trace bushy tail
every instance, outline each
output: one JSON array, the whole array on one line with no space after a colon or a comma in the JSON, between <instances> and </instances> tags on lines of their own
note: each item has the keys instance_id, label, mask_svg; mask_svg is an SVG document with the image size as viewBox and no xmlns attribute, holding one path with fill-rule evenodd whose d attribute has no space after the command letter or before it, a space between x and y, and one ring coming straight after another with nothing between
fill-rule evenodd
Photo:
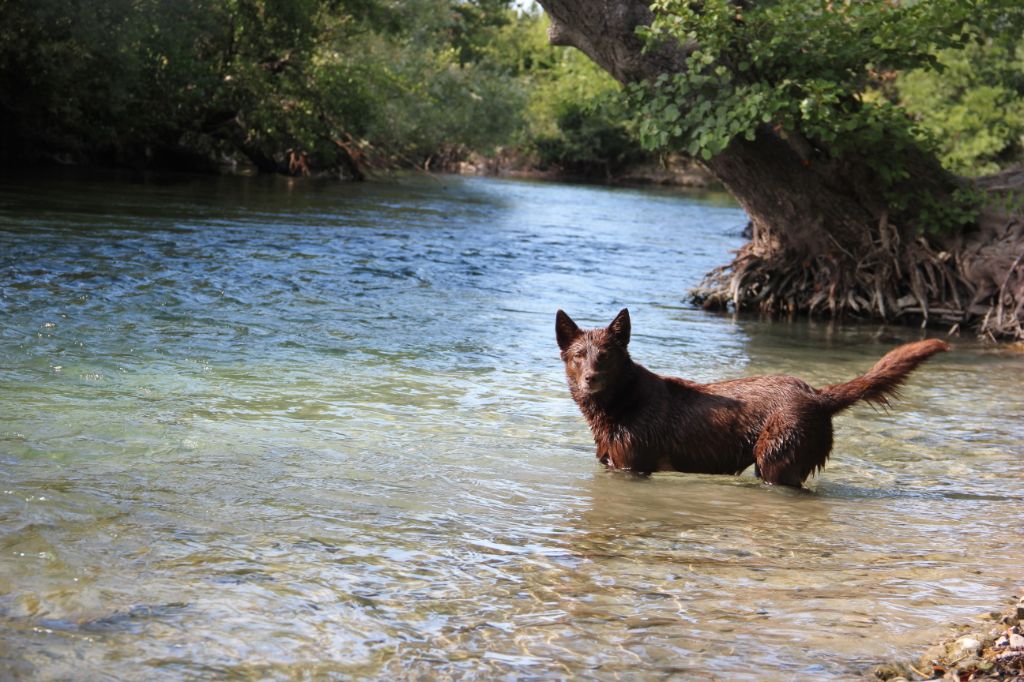
<instances>
[{"instance_id":1,"label":"bushy tail","mask_svg":"<svg viewBox=\"0 0 1024 682\"><path fill-rule=\"evenodd\" d=\"M889 398L896 398L899 388L905 381L908 375L919 365L933 355L950 349L949 344L937 339L930 339L899 346L882 357L867 373L849 382L827 386L820 390L820 394L833 414L847 408L861 400L880 405L888 405Z\"/></svg>"}]
</instances>

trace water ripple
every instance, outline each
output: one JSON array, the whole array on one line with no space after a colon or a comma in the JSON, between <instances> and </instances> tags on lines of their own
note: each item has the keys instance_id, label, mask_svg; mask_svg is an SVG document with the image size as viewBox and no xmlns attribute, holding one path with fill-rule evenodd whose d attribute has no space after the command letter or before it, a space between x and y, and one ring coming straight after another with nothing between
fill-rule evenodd
<instances>
[{"instance_id":1,"label":"water ripple","mask_svg":"<svg viewBox=\"0 0 1024 682\"><path fill-rule=\"evenodd\" d=\"M604 324L624 305L634 312L633 355L653 369L700 380L789 371L819 386L857 375L895 342L917 338L916 330L729 319L690 308L683 292L737 247L744 214L722 197L455 178L361 185L234 178L132 183L59 179L0 183L0 668L14 678L461 678L478 679L662 677L752 679L859 677L877 659L915 650L948 619L989 609L1011 586L1023 543L1010 529L1024 497L1019 404L1020 357L965 341L915 375L898 405L888 414L860 408L838 419L834 458L811 494L764 488L753 479L665 474L643 479L604 472L595 464L586 427L568 398L553 338L553 311L561 306L585 324Z\"/></svg>"}]
</instances>

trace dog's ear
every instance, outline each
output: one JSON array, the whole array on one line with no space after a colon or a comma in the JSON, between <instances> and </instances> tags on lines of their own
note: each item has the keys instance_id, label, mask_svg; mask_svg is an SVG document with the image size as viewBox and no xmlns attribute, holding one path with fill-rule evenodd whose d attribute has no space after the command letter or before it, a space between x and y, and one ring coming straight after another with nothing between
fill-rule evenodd
<instances>
[{"instance_id":1,"label":"dog's ear","mask_svg":"<svg viewBox=\"0 0 1024 682\"><path fill-rule=\"evenodd\" d=\"M582 332L573 320L563 311L559 309L556 314L556 335L559 348L564 351L569 347Z\"/></svg>"},{"instance_id":2,"label":"dog's ear","mask_svg":"<svg viewBox=\"0 0 1024 682\"><path fill-rule=\"evenodd\" d=\"M628 309L625 308L620 311L616 317L610 324L607 329L610 335L623 347L627 346L630 340L631 326L630 318Z\"/></svg>"}]
</instances>

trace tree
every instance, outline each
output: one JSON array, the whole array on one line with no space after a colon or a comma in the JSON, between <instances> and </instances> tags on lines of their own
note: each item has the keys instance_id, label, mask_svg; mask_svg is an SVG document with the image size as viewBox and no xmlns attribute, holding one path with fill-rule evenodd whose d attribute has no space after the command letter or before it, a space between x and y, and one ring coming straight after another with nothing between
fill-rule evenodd
<instances>
[{"instance_id":1,"label":"tree","mask_svg":"<svg viewBox=\"0 0 1024 682\"><path fill-rule=\"evenodd\" d=\"M548 35L554 44L576 46L626 86L636 106L641 134L650 145L685 149L701 158L750 215L753 237L729 267L713 273L696 294L705 305L756 308L773 312L844 313L956 323L987 318L987 331L1020 335L1024 295L1024 273L1016 256L1024 227L1001 233L977 229L981 198L975 187L943 168L919 126L878 92L878 81L888 72L938 66L935 49L956 49L996 31L1021 33L1024 11L1011 0L935 0L925 3L890 0L700 0L539 0L553 21ZM997 239L1008 239L1012 250L982 251Z\"/></svg>"},{"instance_id":2,"label":"tree","mask_svg":"<svg viewBox=\"0 0 1024 682\"><path fill-rule=\"evenodd\" d=\"M520 124L527 95L510 74L491 66L486 49L494 35L516 16L505 0L255 0L133 0L0 2L0 163L52 161L198 170L211 167L215 160L247 161L263 172L295 174L330 172L358 179L369 165L424 165L446 149L474 148L486 152Z\"/></svg>"},{"instance_id":3,"label":"tree","mask_svg":"<svg viewBox=\"0 0 1024 682\"><path fill-rule=\"evenodd\" d=\"M957 173L972 176L995 172L1024 156L1024 48L1018 35L996 35L960 50L943 50L937 54L942 70L919 69L899 75L892 82L900 101L937 143L940 157L944 165Z\"/></svg>"}]
</instances>

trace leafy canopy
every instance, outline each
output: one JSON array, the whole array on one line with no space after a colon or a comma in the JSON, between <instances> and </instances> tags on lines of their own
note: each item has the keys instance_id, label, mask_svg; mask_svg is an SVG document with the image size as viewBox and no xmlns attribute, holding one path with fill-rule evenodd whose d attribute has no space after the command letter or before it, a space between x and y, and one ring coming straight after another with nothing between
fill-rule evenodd
<instances>
[{"instance_id":1,"label":"leafy canopy","mask_svg":"<svg viewBox=\"0 0 1024 682\"><path fill-rule=\"evenodd\" d=\"M465 145L486 151L520 125L526 96L511 74L487 56L490 39L517 15L502 0L156 0L35 0L29 3L0 1L0 122L5 132L0 158L64 156L132 162L160 149L185 149L210 156L243 154L253 159L272 160L293 149L330 167L341 144L370 144L377 153L418 164L443 147Z\"/></svg>"},{"instance_id":2,"label":"leafy canopy","mask_svg":"<svg viewBox=\"0 0 1024 682\"><path fill-rule=\"evenodd\" d=\"M739 136L753 141L760 127L768 124L781 136L800 135L818 155L835 158L853 154L877 158L875 166L888 184L902 179L907 172L894 153L921 140L926 135L906 113L874 90L879 78L889 72L925 68L942 68L935 51L961 49L998 24L1024 26L1024 12L1016 0L930 0L926 2L891 0L779 0L749 4L732 0L656 0L652 5L656 18L642 33L650 44L673 39L682 44L687 53L685 70L635 87L632 95L642 114L637 129L644 144L651 147L682 147L692 155L710 160Z\"/></svg>"},{"instance_id":3,"label":"leafy canopy","mask_svg":"<svg viewBox=\"0 0 1024 682\"><path fill-rule=\"evenodd\" d=\"M995 172L1019 159L1024 152L1024 47L1018 34L994 35L979 43L968 45L964 50L942 50L937 55L942 70L919 69L901 75L894 81L900 100L908 111L935 142L944 166L955 172L971 176Z\"/></svg>"}]
</instances>

